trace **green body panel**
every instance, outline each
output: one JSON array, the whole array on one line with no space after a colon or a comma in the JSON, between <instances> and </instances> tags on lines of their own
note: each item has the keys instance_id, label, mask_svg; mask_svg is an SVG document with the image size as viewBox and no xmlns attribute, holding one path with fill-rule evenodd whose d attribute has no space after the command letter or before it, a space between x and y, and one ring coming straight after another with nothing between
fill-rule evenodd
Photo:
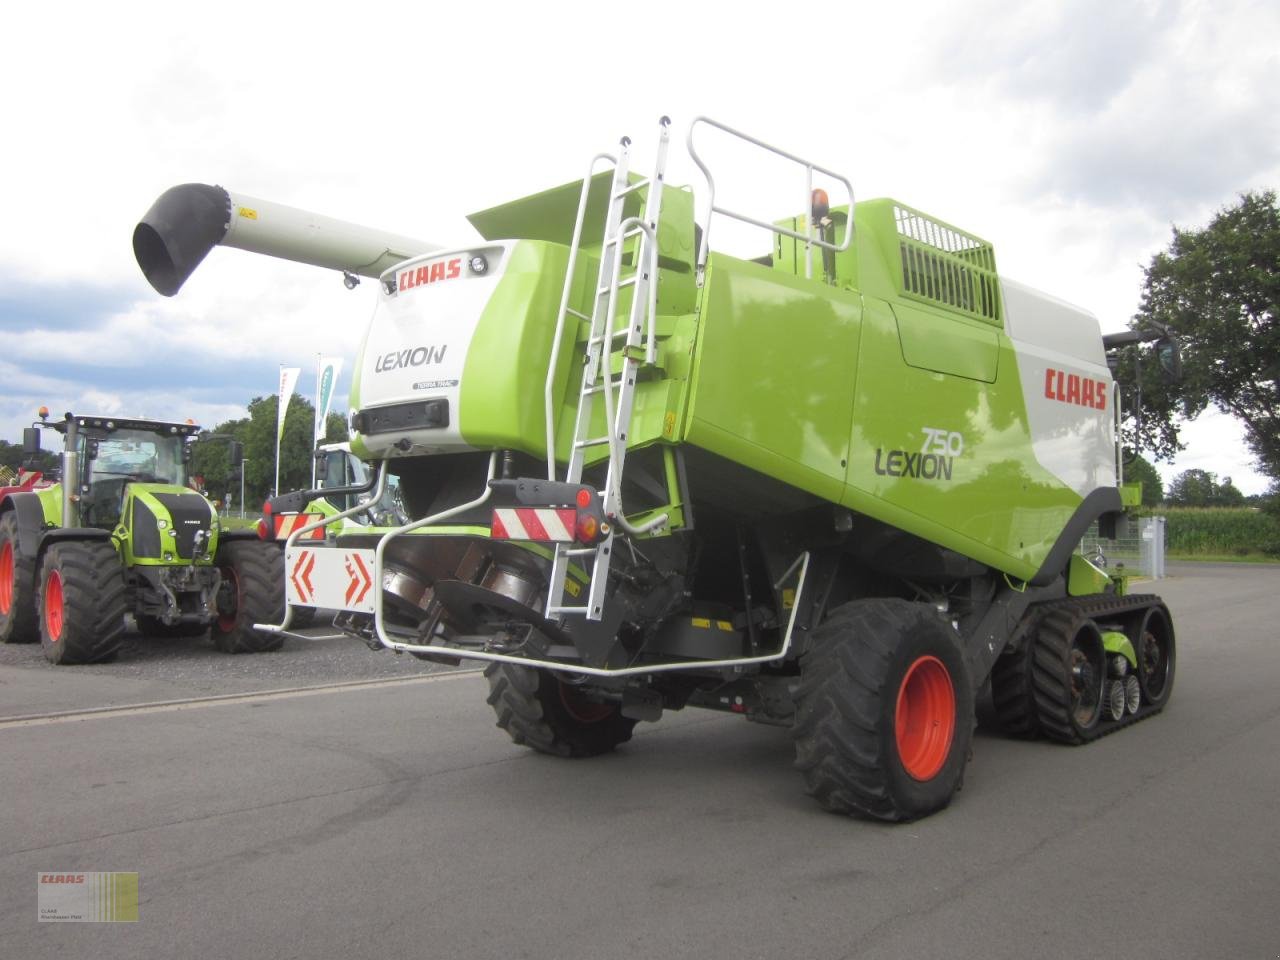
<instances>
[{"instance_id":1,"label":"green body panel","mask_svg":"<svg viewBox=\"0 0 1280 960\"><path fill-rule=\"evenodd\" d=\"M834 502L843 494L849 445L862 310L858 295L805 281L762 265L717 255L708 264L683 439Z\"/></svg>"},{"instance_id":2,"label":"green body panel","mask_svg":"<svg viewBox=\"0 0 1280 960\"><path fill-rule=\"evenodd\" d=\"M512 246L505 267L482 314L470 344L462 376L458 416L460 433L468 444L477 448L505 447L544 457L546 444L544 393L547 371L568 258L568 248L559 244L524 240ZM563 403L569 380L568 371L573 359L572 341L577 324L565 324L556 379L558 405ZM583 303L585 291L579 291L575 304Z\"/></svg>"},{"instance_id":3,"label":"green body panel","mask_svg":"<svg viewBox=\"0 0 1280 960\"><path fill-rule=\"evenodd\" d=\"M902 357L897 320L888 304L868 300L864 316L847 487L841 503L1026 580L1037 571L1082 498L1038 464L1033 453L1023 394L1012 346L1001 333L997 380L993 383L908 366ZM945 449L925 431L943 431L948 438ZM910 476L913 454L922 475Z\"/></svg>"},{"instance_id":4,"label":"green body panel","mask_svg":"<svg viewBox=\"0 0 1280 960\"><path fill-rule=\"evenodd\" d=\"M1117 654L1124 656L1132 668L1137 668L1136 652L1128 636L1122 632L1116 631L1102 631L1102 636L1104 648L1108 653Z\"/></svg>"},{"instance_id":5,"label":"green body panel","mask_svg":"<svg viewBox=\"0 0 1280 960\"><path fill-rule=\"evenodd\" d=\"M1127 508L1133 508L1140 507L1142 503L1143 485L1141 481L1135 481L1122 484L1119 488L1121 496L1122 504Z\"/></svg>"},{"instance_id":6,"label":"green body panel","mask_svg":"<svg viewBox=\"0 0 1280 960\"><path fill-rule=\"evenodd\" d=\"M694 284L693 202L688 190L666 190L660 232L656 366L640 366L627 447L687 443L1023 579L1036 575L1083 499L1035 459L1016 353L1005 331L993 250L987 242L890 200L864 201L857 206L855 244L838 255L812 250L813 279L804 278L803 242L777 237L769 264L711 254L701 291ZM580 181L471 216L484 237L515 239L467 350L457 417L464 442L478 449L512 449L545 458L544 390ZM554 382L558 461L568 460L589 324L572 318L565 325ZM569 305L584 314L592 311L607 177L595 177ZM604 435L603 403L596 401L588 436ZM832 210L834 241L843 240L848 211ZM637 191L625 214L638 214L644 191ZM626 290L617 304L621 323L631 302ZM600 445L589 450L588 464L607 455ZM623 247L628 272L635 241ZM803 231L805 217L781 222ZM614 352L611 369L621 369L621 354ZM368 453L359 437L352 451Z\"/></svg>"},{"instance_id":7,"label":"green body panel","mask_svg":"<svg viewBox=\"0 0 1280 960\"><path fill-rule=\"evenodd\" d=\"M43 512L45 524L57 527L63 526L62 515L63 498L61 483L57 485L35 491Z\"/></svg>"},{"instance_id":8,"label":"green body panel","mask_svg":"<svg viewBox=\"0 0 1280 960\"><path fill-rule=\"evenodd\" d=\"M121 522L111 532L125 566L152 566L159 567L191 564L191 557L182 555L175 545L177 541L174 519L165 505L155 495L160 494L181 496L193 505L197 498L205 505L209 514L209 537L202 557L196 561L196 566L213 566L219 535L219 522L216 512L206 498L187 487L171 484L133 483L127 489ZM135 552L136 537L134 514L139 501L159 520L164 521L165 526L160 529L161 557L138 556ZM163 559L166 552L172 559Z\"/></svg>"},{"instance_id":9,"label":"green body panel","mask_svg":"<svg viewBox=\"0 0 1280 960\"><path fill-rule=\"evenodd\" d=\"M1069 564L1067 584L1068 596L1084 596L1103 592L1111 581L1107 573L1079 554L1072 554Z\"/></svg>"}]
</instances>

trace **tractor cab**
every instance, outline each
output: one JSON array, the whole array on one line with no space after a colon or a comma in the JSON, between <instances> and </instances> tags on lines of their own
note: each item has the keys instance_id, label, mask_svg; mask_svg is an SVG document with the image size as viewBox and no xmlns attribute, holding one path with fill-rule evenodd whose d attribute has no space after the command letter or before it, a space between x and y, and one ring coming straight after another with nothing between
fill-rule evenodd
<instances>
[{"instance_id":1,"label":"tractor cab","mask_svg":"<svg viewBox=\"0 0 1280 960\"><path fill-rule=\"evenodd\" d=\"M83 525L110 529L120 522L128 488L136 483L184 487L187 483L188 432L170 433L151 428L124 427L109 431L90 428L82 431L78 439L80 500L80 517Z\"/></svg>"}]
</instances>

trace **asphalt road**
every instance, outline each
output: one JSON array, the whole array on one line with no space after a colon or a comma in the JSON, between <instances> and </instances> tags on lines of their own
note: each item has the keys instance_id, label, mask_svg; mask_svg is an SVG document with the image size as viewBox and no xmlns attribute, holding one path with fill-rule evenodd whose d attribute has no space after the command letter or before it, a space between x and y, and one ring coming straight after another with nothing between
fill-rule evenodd
<instances>
[{"instance_id":1,"label":"asphalt road","mask_svg":"<svg viewBox=\"0 0 1280 960\"><path fill-rule=\"evenodd\" d=\"M372 653L353 641L293 641L279 654L221 659L199 645L140 651L109 667L51 669L23 648L8 648L0 663L0 847L0 957L543 958L1125 957L1275 957L1280 955L1280 828L1279 567L1183 565L1159 585L1179 629L1179 671L1171 705L1162 715L1081 749L977 736L964 790L946 812L915 824L891 826L826 815L802 794L785 731L689 710L644 726L616 755L587 761L556 761L513 746L493 725L482 678L472 671L433 673L414 660ZM36 921L36 877L40 871L138 871L141 919L135 924L41 924ZM190 702L67 716L57 712L185 699ZM365 686L324 687L335 678L368 680Z\"/></svg>"}]
</instances>

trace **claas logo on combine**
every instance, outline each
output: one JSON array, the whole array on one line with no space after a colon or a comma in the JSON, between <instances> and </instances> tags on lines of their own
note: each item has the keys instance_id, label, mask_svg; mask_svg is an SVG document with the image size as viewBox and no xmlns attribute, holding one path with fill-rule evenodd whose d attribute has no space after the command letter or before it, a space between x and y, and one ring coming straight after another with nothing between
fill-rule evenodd
<instances>
[{"instance_id":1,"label":"claas logo on combine","mask_svg":"<svg viewBox=\"0 0 1280 960\"><path fill-rule=\"evenodd\" d=\"M446 260L441 260L407 269L398 274L398 288L400 292L433 283L456 278L461 275L461 257Z\"/></svg>"},{"instance_id":2,"label":"claas logo on combine","mask_svg":"<svg viewBox=\"0 0 1280 960\"><path fill-rule=\"evenodd\" d=\"M1107 385L1105 381L1097 380L1051 368L1046 369L1044 396L1049 399L1104 411L1107 407Z\"/></svg>"},{"instance_id":3,"label":"claas logo on combine","mask_svg":"<svg viewBox=\"0 0 1280 960\"><path fill-rule=\"evenodd\" d=\"M45 884L63 883L70 884L83 884L86 878L84 874L41 874L40 883Z\"/></svg>"}]
</instances>

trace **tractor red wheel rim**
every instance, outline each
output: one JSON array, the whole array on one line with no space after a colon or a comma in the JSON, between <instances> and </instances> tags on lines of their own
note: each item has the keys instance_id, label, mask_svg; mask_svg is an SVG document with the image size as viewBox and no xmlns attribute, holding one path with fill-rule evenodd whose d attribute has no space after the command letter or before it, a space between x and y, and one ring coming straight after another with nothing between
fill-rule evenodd
<instances>
[{"instance_id":1,"label":"tractor red wheel rim","mask_svg":"<svg viewBox=\"0 0 1280 960\"><path fill-rule=\"evenodd\" d=\"M241 604L241 600L239 580L234 568L226 567L221 569L222 577L229 579L235 598L235 606L231 614L220 614L217 621L218 628L223 633L229 633L235 630Z\"/></svg>"},{"instance_id":2,"label":"tractor red wheel rim","mask_svg":"<svg viewBox=\"0 0 1280 960\"><path fill-rule=\"evenodd\" d=\"M0 548L0 615L8 615L13 607L14 581L15 576L13 547L11 542L5 542Z\"/></svg>"},{"instance_id":3,"label":"tractor red wheel rim","mask_svg":"<svg viewBox=\"0 0 1280 960\"><path fill-rule=\"evenodd\" d=\"M895 716L895 730L898 755L904 769L914 780L927 781L937 775L947 761L956 730L956 700L954 687L948 670L940 660L931 655L917 658L906 673L899 688Z\"/></svg>"},{"instance_id":4,"label":"tractor red wheel rim","mask_svg":"<svg viewBox=\"0 0 1280 960\"><path fill-rule=\"evenodd\" d=\"M63 584L59 572L55 570L50 572L45 585L43 609L47 633L52 643L61 641L64 623L64 597Z\"/></svg>"},{"instance_id":5,"label":"tractor red wheel rim","mask_svg":"<svg viewBox=\"0 0 1280 960\"><path fill-rule=\"evenodd\" d=\"M583 724L593 724L607 719L613 715L616 709L613 705L592 702L583 697L569 685L560 680L559 685L559 692L561 703L571 718Z\"/></svg>"}]
</instances>

